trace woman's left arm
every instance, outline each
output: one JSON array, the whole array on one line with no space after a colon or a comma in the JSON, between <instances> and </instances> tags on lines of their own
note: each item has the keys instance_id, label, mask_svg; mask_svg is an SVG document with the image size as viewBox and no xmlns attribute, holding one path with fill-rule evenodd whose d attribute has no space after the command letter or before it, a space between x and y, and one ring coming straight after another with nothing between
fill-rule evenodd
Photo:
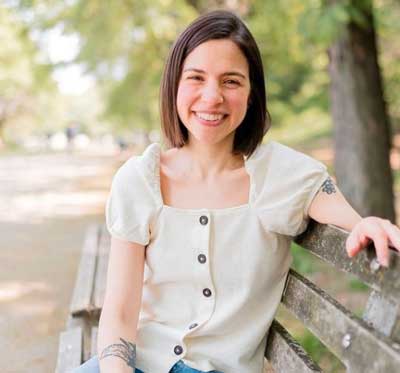
<instances>
[{"instance_id":1,"label":"woman's left arm","mask_svg":"<svg viewBox=\"0 0 400 373\"><path fill-rule=\"evenodd\" d=\"M400 229L388 220L372 216L363 218L353 209L330 177L323 183L321 188L311 203L307 214L313 219L321 223L334 225L349 231L350 233L346 241L346 250L349 256L352 257L365 248L371 240L374 242L377 257L380 264L387 267L389 263L389 245L400 251Z\"/></svg>"}]
</instances>

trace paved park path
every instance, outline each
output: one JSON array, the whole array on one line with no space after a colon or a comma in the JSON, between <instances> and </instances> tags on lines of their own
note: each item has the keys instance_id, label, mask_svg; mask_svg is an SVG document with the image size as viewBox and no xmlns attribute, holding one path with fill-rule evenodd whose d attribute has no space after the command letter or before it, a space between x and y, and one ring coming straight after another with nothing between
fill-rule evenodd
<instances>
[{"instance_id":1,"label":"paved park path","mask_svg":"<svg viewBox=\"0 0 400 373\"><path fill-rule=\"evenodd\" d=\"M93 222L104 222L104 205L109 188L112 175L122 160L115 156L106 155L60 154L18 155L8 155L0 156L0 350L0 372L5 373L18 372L43 373L54 372L60 331L64 329L86 227Z\"/></svg>"}]
</instances>

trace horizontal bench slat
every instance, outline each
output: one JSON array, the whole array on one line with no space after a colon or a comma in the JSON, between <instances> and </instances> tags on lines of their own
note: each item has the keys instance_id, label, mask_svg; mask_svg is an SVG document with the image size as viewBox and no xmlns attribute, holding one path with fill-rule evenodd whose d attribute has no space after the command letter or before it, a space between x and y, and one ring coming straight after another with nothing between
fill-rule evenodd
<instances>
[{"instance_id":1,"label":"horizontal bench slat","mask_svg":"<svg viewBox=\"0 0 400 373\"><path fill-rule=\"evenodd\" d=\"M81 258L78 271L77 278L70 307L70 311L72 315L78 315L83 312L90 312L92 308L92 295L94 283L94 278L96 267L98 244L98 225L91 225L88 229L86 234Z\"/></svg>"},{"instance_id":2,"label":"horizontal bench slat","mask_svg":"<svg viewBox=\"0 0 400 373\"><path fill-rule=\"evenodd\" d=\"M400 256L391 249L391 263L389 268L385 269L381 267L377 269L374 250L371 246L368 250L364 250L353 258L349 258L345 249L345 244L348 233L345 231L334 226L319 224L314 221L311 221L305 233L296 238L295 242L304 248L308 250L323 260L333 265L340 270L354 275L373 289L379 291L387 297L397 303L400 298Z\"/></svg>"},{"instance_id":3,"label":"horizontal bench slat","mask_svg":"<svg viewBox=\"0 0 400 373\"><path fill-rule=\"evenodd\" d=\"M81 364L82 358L82 347L83 333L81 327L77 327L62 332L60 336L57 365L56 368L56 373L66 373L77 367Z\"/></svg>"},{"instance_id":4,"label":"horizontal bench slat","mask_svg":"<svg viewBox=\"0 0 400 373\"><path fill-rule=\"evenodd\" d=\"M313 361L301 346L292 337L280 323L274 320L269 331L269 332L265 356L274 368L274 372L279 373L279 372L286 373L301 373L322 372L321 368Z\"/></svg>"},{"instance_id":5,"label":"horizontal bench slat","mask_svg":"<svg viewBox=\"0 0 400 373\"><path fill-rule=\"evenodd\" d=\"M388 338L369 327L366 323L355 316L335 300L305 278L294 271L290 269L282 299L282 303L347 366L353 372L362 372L371 371L388 372L395 371L400 365L400 351L396 351L396 344Z\"/></svg>"}]
</instances>

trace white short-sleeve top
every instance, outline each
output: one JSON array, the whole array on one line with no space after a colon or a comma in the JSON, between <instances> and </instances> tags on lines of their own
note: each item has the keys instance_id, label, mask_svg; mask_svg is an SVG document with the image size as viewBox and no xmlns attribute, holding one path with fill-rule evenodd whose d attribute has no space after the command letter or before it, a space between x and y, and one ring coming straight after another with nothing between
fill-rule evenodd
<instances>
[{"instance_id":1,"label":"white short-sleeve top","mask_svg":"<svg viewBox=\"0 0 400 373\"><path fill-rule=\"evenodd\" d=\"M146 373L167 373L179 359L192 368L204 371L216 370L226 373L262 373L267 334L280 301L291 262L290 245L292 238L305 230L308 220L307 212L312 199L328 176L325 165L306 155L274 141L259 145L251 157L245 157L245 168L251 179L248 204L219 209L183 209L164 205L160 187L160 162L161 144L151 143L141 155L132 157L123 164L114 176L106 207L106 222L110 234L118 238L146 245L143 294L136 341L137 367Z\"/></svg>"}]
</instances>

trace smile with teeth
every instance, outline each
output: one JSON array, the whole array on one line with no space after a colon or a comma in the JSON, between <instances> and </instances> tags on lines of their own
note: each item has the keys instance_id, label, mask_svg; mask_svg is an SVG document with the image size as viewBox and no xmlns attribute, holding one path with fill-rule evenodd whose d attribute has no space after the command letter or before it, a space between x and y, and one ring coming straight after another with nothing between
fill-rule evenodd
<instances>
[{"instance_id":1,"label":"smile with teeth","mask_svg":"<svg viewBox=\"0 0 400 373\"><path fill-rule=\"evenodd\" d=\"M195 115L200 119L212 122L218 121L224 118L227 115L221 114L211 114L205 113L195 112Z\"/></svg>"}]
</instances>

